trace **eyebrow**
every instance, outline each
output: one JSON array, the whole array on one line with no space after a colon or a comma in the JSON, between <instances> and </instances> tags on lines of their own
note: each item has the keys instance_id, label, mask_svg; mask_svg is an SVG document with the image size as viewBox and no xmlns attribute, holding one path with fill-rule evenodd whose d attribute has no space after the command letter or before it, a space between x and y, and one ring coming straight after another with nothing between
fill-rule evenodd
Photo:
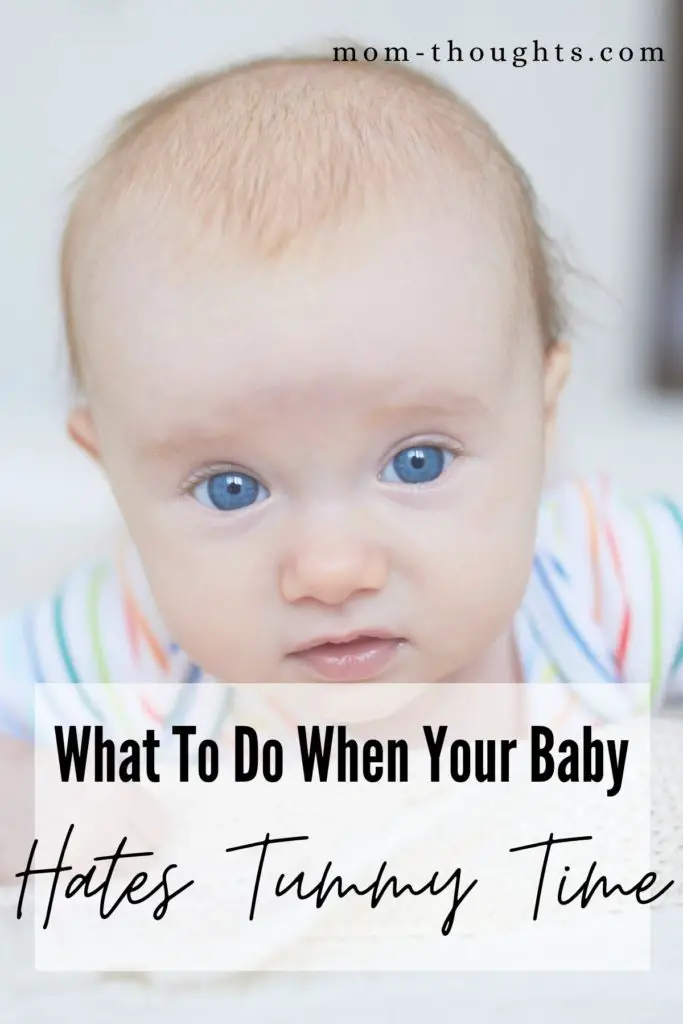
<instances>
[{"instance_id":1,"label":"eyebrow","mask_svg":"<svg viewBox=\"0 0 683 1024\"><path fill-rule=\"evenodd\" d=\"M388 382L384 390L391 393L391 400L381 402L368 416L368 422L385 423L410 417L434 417L442 419L457 417L472 419L481 417L487 410L486 404L477 396L456 393L446 387L427 390L395 391ZM222 416L210 416L200 421L191 421L175 425L167 432L160 432L140 442L139 448L145 454L168 457L179 454L193 446L220 442L224 443L237 442L244 433L244 428L235 425L246 408L251 421L256 422L262 418L255 411L254 395L247 403L225 403L230 412ZM264 403L267 415L268 395L264 394Z\"/></svg>"},{"instance_id":2,"label":"eyebrow","mask_svg":"<svg viewBox=\"0 0 683 1024\"><path fill-rule=\"evenodd\" d=\"M477 396L473 395L459 394L445 388L425 392L392 394L391 402L386 404L378 411L382 415L416 413L428 415L435 414L442 416L467 415L482 415L486 410L486 404Z\"/></svg>"}]
</instances>

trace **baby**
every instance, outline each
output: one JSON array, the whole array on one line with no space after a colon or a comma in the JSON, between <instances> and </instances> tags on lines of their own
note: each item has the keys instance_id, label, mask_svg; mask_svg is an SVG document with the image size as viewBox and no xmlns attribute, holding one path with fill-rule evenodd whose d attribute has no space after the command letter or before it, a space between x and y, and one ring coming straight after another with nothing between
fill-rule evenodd
<instances>
[{"instance_id":1,"label":"baby","mask_svg":"<svg viewBox=\"0 0 683 1024\"><path fill-rule=\"evenodd\" d=\"M546 461L569 358L549 247L537 222L532 189L521 169L482 118L449 89L404 66L336 63L316 57L256 61L188 83L136 109L81 184L66 227L62 258L63 303L77 396L69 421L69 434L103 466L130 533L117 562L85 568L59 592L0 624L0 779L30 762L33 684L48 682L165 681L183 688L205 678L226 683L346 681L521 683L548 679L566 683L568 700L581 701L587 684L603 683L604 698L590 710L600 720L624 709L630 682L650 682L654 707L683 682L683 517L677 506L662 499L631 506L598 481L573 480L546 490ZM7 820L14 797L4 782L0 819Z\"/></svg>"}]
</instances>

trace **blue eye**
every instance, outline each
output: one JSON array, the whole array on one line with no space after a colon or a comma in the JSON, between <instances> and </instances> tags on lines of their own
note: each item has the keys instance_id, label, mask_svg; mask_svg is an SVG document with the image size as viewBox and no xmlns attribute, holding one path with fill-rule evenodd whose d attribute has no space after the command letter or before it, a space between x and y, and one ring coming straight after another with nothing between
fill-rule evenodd
<instances>
[{"instance_id":1,"label":"blue eye","mask_svg":"<svg viewBox=\"0 0 683 1024\"><path fill-rule=\"evenodd\" d=\"M429 483L437 479L454 458L453 453L437 446L416 446L404 449L395 456L385 469L380 478L386 482L399 482L407 484L420 484Z\"/></svg>"},{"instance_id":2,"label":"blue eye","mask_svg":"<svg viewBox=\"0 0 683 1024\"><path fill-rule=\"evenodd\" d=\"M247 474L233 471L215 474L203 481L193 489L193 494L201 504L221 511L233 511L242 509L261 501L268 496L267 490L254 478Z\"/></svg>"}]
</instances>

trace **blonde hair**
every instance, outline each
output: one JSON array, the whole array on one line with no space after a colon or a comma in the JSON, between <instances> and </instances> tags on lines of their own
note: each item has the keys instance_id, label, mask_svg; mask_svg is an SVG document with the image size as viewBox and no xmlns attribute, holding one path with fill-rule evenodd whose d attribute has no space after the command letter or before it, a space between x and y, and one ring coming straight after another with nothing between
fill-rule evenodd
<instances>
[{"instance_id":1,"label":"blonde hair","mask_svg":"<svg viewBox=\"0 0 683 1024\"><path fill-rule=\"evenodd\" d=\"M559 293L559 260L539 222L535 194L525 173L484 119L450 88L403 64L337 62L330 56L297 56L253 60L187 81L138 106L121 120L100 157L80 177L64 230L61 252L62 303L72 374L79 381L81 365L71 291L73 266L81 235L136 197L153 197L160 206L168 199L189 209L198 230L229 231L262 260L275 259L325 227L378 205L397 187L425 181L430 166L449 169L469 169L484 189L492 180L517 238L517 251L545 347L551 347L561 336L565 321Z\"/></svg>"}]
</instances>

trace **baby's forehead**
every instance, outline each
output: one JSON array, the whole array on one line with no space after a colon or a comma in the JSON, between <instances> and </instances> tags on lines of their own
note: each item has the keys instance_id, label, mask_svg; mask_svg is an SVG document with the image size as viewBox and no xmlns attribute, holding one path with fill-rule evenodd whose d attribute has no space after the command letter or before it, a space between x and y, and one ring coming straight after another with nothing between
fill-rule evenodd
<instances>
[{"instance_id":1,"label":"baby's forehead","mask_svg":"<svg viewBox=\"0 0 683 1024\"><path fill-rule=\"evenodd\" d=\"M468 388L464 381L445 382L426 365L417 373L392 372L388 366L379 374L355 373L320 373L314 387L305 372L278 379L277 368L246 389L234 382L223 388L218 381L206 391L197 390L191 385L177 401L169 402L167 395L148 394L148 405L144 408L134 402L130 410L135 421L134 439L137 447L153 455L172 456L193 448L199 450L216 442L261 442L272 448L293 439L306 446L320 447L321 438L330 427L335 428L336 438L347 439L360 430L363 436L395 438L400 432L428 428L435 430L447 422L477 426L491 410L488 396Z\"/></svg>"},{"instance_id":2,"label":"baby's forehead","mask_svg":"<svg viewBox=\"0 0 683 1024\"><path fill-rule=\"evenodd\" d=\"M85 338L85 357L98 387L112 389L116 372L126 379L145 379L179 401L191 385L200 393L213 391L220 377L225 398L258 391L265 376L282 385L272 396L338 393L346 379L352 393L356 380L387 387L392 380L420 375L427 360L434 374L452 372L455 359L461 374L469 374L495 351L508 351L520 324L517 275L493 223L463 194L447 213L433 214L418 201L393 217L385 214L350 223L344 233L329 233L300 255L266 261L245 254L238 238L197 243L168 217L158 228L153 224L101 246L81 283L80 322Z\"/></svg>"},{"instance_id":3,"label":"baby's forehead","mask_svg":"<svg viewBox=\"0 0 683 1024\"><path fill-rule=\"evenodd\" d=\"M478 428L497 406L538 345L520 345L508 304L498 305L498 294L463 288L461 303L454 303L454 289L436 281L425 264L426 285L409 274L405 279L387 278L382 289L364 284L365 275L356 267L350 275L293 267L270 288L268 272L220 286L220 274L196 292L190 281L160 293L155 309L148 294L135 308L129 303L125 311L101 305L92 322L91 401L119 436L125 436L131 449L163 457L225 458L225 452L248 452L250 458L265 458L284 445L319 451L346 438L350 451L365 447L364 439L374 439L379 446L415 432Z\"/></svg>"},{"instance_id":4,"label":"baby's forehead","mask_svg":"<svg viewBox=\"0 0 683 1024\"><path fill-rule=\"evenodd\" d=\"M438 86L392 73L378 75L355 69L285 64L218 79L175 99L156 101L137 115L89 179L75 207L64 251L64 298L72 346L84 356L101 343L101 331L91 331L93 302L103 294L102 280L126 282L116 301L118 312L163 304L171 289L205 288L207 262L213 260L228 271L244 258L268 267L273 278L289 259L304 268L312 262L332 266L338 253L348 253L363 235L384 231L410 207L431 228L450 215L454 234L450 271L462 285L487 256L490 288L500 288L501 267L520 278L524 261L512 187L493 136L467 106ZM406 232L394 255L410 263L411 243ZM405 301L409 282L398 273L395 301ZM430 250L428 232L421 231L423 248ZM517 301L529 292L517 287Z\"/></svg>"}]
</instances>

